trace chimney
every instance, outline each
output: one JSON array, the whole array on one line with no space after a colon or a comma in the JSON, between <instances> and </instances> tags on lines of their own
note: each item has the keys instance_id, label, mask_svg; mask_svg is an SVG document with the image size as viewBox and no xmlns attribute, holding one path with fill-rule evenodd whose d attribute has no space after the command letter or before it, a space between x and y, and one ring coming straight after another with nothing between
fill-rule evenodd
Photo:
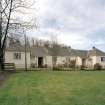
<instances>
[{"instance_id":1,"label":"chimney","mask_svg":"<svg viewBox=\"0 0 105 105\"><path fill-rule=\"evenodd\" d=\"M93 49L92 54L95 55L96 55L96 49L93 45Z\"/></svg>"},{"instance_id":2,"label":"chimney","mask_svg":"<svg viewBox=\"0 0 105 105\"><path fill-rule=\"evenodd\" d=\"M94 51L96 49L94 45L93 48Z\"/></svg>"}]
</instances>

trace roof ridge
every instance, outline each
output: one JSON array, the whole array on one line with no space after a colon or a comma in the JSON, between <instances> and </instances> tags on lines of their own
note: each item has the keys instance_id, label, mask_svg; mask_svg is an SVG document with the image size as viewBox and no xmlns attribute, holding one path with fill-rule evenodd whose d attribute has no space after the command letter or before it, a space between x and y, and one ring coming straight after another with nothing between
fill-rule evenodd
<instances>
[{"instance_id":1,"label":"roof ridge","mask_svg":"<svg viewBox=\"0 0 105 105\"><path fill-rule=\"evenodd\" d=\"M85 50L77 49L72 49L70 50L82 51L87 51L89 50Z\"/></svg>"}]
</instances>

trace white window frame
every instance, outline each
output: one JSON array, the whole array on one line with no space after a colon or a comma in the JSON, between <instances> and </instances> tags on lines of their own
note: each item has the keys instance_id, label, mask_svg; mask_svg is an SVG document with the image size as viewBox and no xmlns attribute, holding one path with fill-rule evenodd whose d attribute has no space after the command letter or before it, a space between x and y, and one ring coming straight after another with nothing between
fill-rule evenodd
<instances>
[{"instance_id":1,"label":"white window frame","mask_svg":"<svg viewBox=\"0 0 105 105\"><path fill-rule=\"evenodd\" d=\"M101 57L101 62L105 62L105 57ZM103 60L102 61L102 59L103 59Z\"/></svg>"},{"instance_id":2,"label":"white window frame","mask_svg":"<svg viewBox=\"0 0 105 105\"><path fill-rule=\"evenodd\" d=\"M14 55L14 59L17 60L21 60L21 52L15 52Z\"/></svg>"}]
</instances>

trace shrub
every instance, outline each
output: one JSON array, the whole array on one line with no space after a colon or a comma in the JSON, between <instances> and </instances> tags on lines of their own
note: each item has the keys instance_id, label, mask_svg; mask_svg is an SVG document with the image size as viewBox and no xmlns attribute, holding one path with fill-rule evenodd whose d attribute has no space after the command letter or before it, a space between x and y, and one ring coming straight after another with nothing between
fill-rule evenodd
<instances>
[{"instance_id":1,"label":"shrub","mask_svg":"<svg viewBox=\"0 0 105 105\"><path fill-rule=\"evenodd\" d=\"M97 62L94 66L94 70L101 70L102 68L102 66L98 63Z\"/></svg>"},{"instance_id":2,"label":"shrub","mask_svg":"<svg viewBox=\"0 0 105 105\"><path fill-rule=\"evenodd\" d=\"M70 62L70 66L71 68L75 68L76 66L76 60L71 60Z\"/></svg>"},{"instance_id":3,"label":"shrub","mask_svg":"<svg viewBox=\"0 0 105 105\"><path fill-rule=\"evenodd\" d=\"M36 64L35 63L31 63L31 67L34 68L36 67Z\"/></svg>"},{"instance_id":4,"label":"shrub","mask_svg":"<svg viewBox=\"0 0 105 105\"><path fill-rule=\"evenodd\" d=\"M85 70L85 66L83 65L80 66L81 70Z\"/></svg>"},{"instance_id":5,"label":"shrub","mask_svg":"<svg viewBox=\"0 0 105 105\"><path fill-rule=\"evenodd\" d=\"M53 71L56 71L61 70L59 67L53 67Z\"/></svg>"}]
</instances>

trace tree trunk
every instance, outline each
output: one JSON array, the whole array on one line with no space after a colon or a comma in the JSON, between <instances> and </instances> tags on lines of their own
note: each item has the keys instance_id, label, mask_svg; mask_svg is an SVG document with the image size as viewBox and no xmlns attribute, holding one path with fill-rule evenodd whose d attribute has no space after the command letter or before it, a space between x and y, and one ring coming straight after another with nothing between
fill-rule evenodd
<instances>
[{"instance_id":1,"label":"tree trunk","mask_svg":"<svg viewBox=\"0 0 105 105\"><path fill-rule=\"evenodd\" d=\"M7 24L6 24L6 29L5 29L5 32L3 36L2 23L4 21L2 20L2 12L0 8L0 68L1 70L4 70L4 56L5 56L6 39L7 39L8 29L9 29L10 18L11 19L12 5L13 5L13 0L10 1L9 15L8 15ZM2 40L3 37L4 36L4 39ZM0 4L3 4L0 2ZM1 5L0 6L1 6ZM0 7L1 8L1 7Z\"/></svg>"},{"instance_id":2,"label":"tree trunk","mask_svg":"<svg viewBox=\"0 0 105 105\"><path fill-rule=\"evenodd\" d=\"M3 57L2 54L3 56L2 49L2 14L0 10L0 70L3 70Z\"/></svg>"},{"instance_id":3,"label":"tree trunk","mask_svg":"<svg viewBox=\"0 0 105 105\"><path fill-rule=\"evenodd\" d=\"M2 50L0 53L0 70L4 70L4 54Z\"/></svg>"}]
</instances>

